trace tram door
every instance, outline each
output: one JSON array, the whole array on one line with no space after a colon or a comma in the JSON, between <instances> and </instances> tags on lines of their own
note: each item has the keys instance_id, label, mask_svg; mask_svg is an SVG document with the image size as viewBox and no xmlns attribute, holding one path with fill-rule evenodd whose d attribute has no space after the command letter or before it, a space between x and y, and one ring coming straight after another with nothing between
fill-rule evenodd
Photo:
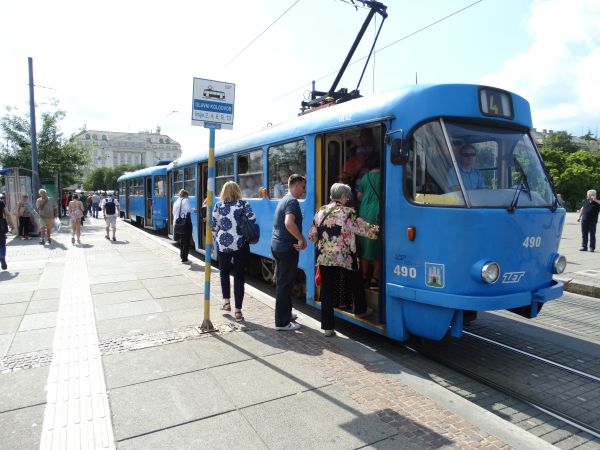
<instances>
[{"instance_id":1,"label":"tram door","mask_svg":"<svg viewBox=\"0 0 600 450\"><path fill-rule=\"evenodd\" d=\"M152 182L152 178L152 176L145 177L145 219L144 221L145 227L152 227L152 197L153 189Z\"/></svg>"},{"instance_id":2,"label":"tram door","mask_svg":"<svg viewBox=\"0 0 600 450\"><path fill-rule=\"evenodd\" d=\"M130 218L130 196L129 198L130 191L130 187L132 180L126 180L125 183L125 212L123 216L122 217L127 220L131 219Z\"/></svg>"},{"instance_id":3,"label":"tram door","mask_svg":"<svg viewBox=\"0 0 600 450\"><path fill-rule=\"evenodd\" d=\"M367 166L377 160L376 155L380 155L379 162L380 173L383 180L382 149L382 125L353 128L326 135L321 139L324 144L321 152L322 158L320 166L320 203L317 199L317 208L329 202L330 189L333 184L339 182L349 185L353 190L355 197L353 206L359 211L359 205L356 195L361 176L368 171ZM377 283L365 283L363 291L368 306L374 310L373 314L364 320L372 322L380 322L380 274L377 264L370 263L367 273L369 280L377 281ZM382 259L381 239L377 241L379 260ZM381 199L379 199L379 215L381 216L383 209ZM362 280L362 271L355 275ZM379 193L382 197L382 192L380 187ZM379 217L380 224L383 218Z\"/></svg>"},{"instance_id":4,"label":"tram door","mask_svg":"<svg viewBox=\"0 0 600 450\"><path fill-rule=\"evenodd\" d=\"M167 224L167 234L172 236L173 232L173 221L171 212L173 203L173 196L172 192L173 192L172 186L173 178L173 172L167 172L167 182L166 186L167 204L167 215L168 219Z\"/></svg>"},{"instance_id":5,"label":"tram door","mask_svg":"<svg viewBox=\"0 0 600 450\"><path fill-rule=\"evenodd\" d=\"M202 204L207 195L208 171L208 163L199 164L198 171L197 201L198 219L198 232L199 234L197 242L200 249L204 249L206 244L205 235L206 237L206 227L205 212L203 215ZM213 193L213 206L214 204L214 197L215 193Z\"/></svg>"}]
</instances>

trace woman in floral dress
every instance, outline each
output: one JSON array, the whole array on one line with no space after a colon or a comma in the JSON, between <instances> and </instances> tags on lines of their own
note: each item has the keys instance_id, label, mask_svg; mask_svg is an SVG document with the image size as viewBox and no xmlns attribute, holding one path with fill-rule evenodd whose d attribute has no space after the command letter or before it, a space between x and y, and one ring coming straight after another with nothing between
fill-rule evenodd
<instances>
[{"instance_id":1,"label":"woman in floral dress","mask_svg":"<svg viewBox=\"0 0 600 450\"><path fill-rule=\"evenodd\" d=\"M364 317L372 313L368 309L363 295L356 295L362 288L358 272L358 263L356 243L356 236L362 236L371 239L377 239L379 227L368 223L358 216L353 208L345 205L353 198L350 186L340 183L334 183L330 190L330 203L322 207L315 215L308 237L316 245L317 253L317 263L321 276L321 326L326 336L332 336L334 332L334 306L338 305L342 307L354 298L354 314L358 317ZM353 283L356 278L359 282L357 286Z\"/></svg>"}]
</instances>

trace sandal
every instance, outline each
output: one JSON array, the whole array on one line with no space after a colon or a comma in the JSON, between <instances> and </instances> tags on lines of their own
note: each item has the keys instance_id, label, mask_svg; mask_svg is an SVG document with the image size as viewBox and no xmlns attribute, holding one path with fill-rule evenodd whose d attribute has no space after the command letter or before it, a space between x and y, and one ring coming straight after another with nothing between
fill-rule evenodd
<instances>
[{"instance_id":1,"label":"sandal","mask_svg":"<svg viewBox=\"0 0 600 450\"><path fill-rule=\"evenodd\" d=\"M231 311L231 306L229 301L226 301L221 307L222 310L227 311Z\"/></svg>"},{"instance_id":2,"label":"sandal","mask_svg":"<svg viewBox=\"0 0 600 450\"><path fill-rule=\"evenodd\" d=\"M239 311L235 311L235 318L236 322L240 322L244 321L244 317L241 310L237 310Z\"/></svg>"}]
</instances>

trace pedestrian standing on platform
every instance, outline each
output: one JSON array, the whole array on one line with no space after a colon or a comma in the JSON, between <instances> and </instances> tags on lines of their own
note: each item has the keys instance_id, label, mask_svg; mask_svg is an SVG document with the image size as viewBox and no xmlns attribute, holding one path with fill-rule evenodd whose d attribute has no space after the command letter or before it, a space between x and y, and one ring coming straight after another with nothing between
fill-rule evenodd
<instances>
[{"instance_id":1,"label":"pedestrian standing on platform","mask_svg":"<svg viewBox=\"0 0 600 450\"><path fill-rule=\"evenodd\" d=\"M67 208L69 201L70 203L71 197L70 199L66 192L63 192L61 199L62 216L66 216L67 214Z\"/></svg>"},{"instance_id":2,"label":"pedestrian standing on platform","mask_svg":"<svg viewBox=\"0 0 600 450\"><path fill-rule=\"evenodd\" d=\"M106 233L105 238L110 240L109 233L109 229L112 229L112 241L116 241L116 223L119 212L119 204L118 200L114 196L114 191L107 191L107 197L102 200L101 206L106 225Z\"/></svg>"},{"instance_id":3,"label":"pedestrian standing on platform","mask_svg":"<svg viewBox=\"0 0 600 450\"><path fill-rule=\"evenodd\" d=\"M39 216L40 234L40 244L44 246L44 234L46 234L48 239L48 244L51 244L51 231L54 224L54 218L58 216L58 208L53 199L49 197L47 191L41 188L38 192L40 196L36 202L36 207Z\"/></svg>"},{"instance_id":4,"label":"pedestrian standing on platform","mask_svg":"<svg viewBox=\"0 0 600 450\"><path fill-rule=\"evenodd\" d=\"M7 270L6 255L6 241L8 230L8 215L6 206L5 201L5 197L3 193L0 196L0 266L2 270Z\"/></svg>"},{"instance_id":5,"label":"pedestrian standing on platform","mask_svg":"<svg viewBox=\"0 0 600 450\"><path fill-rule=\"evenodd\" d=\"M302 233L302 214L298 200L304 197L306 190L306 178L298 174L294 174L289 177L288 184L288 192L279 202L274 215L271 249L277 265L276 284L275 326L276 330L295 330L301 327L295 322L296 316L292 314L292 293L299 257L299 252L307 247L307 243Z\"/></svg>"},{"instance_id":6,"label":"pedestrian standing on platform","mask_svg":"<svg viewBox=\"0 0 600 450\"><path fill-rule=\"evenodd\" d=\"M17 204L14 209L14 213L17 218L19 223L18 228L19 236L21 240L30 239L29 233L31 226L31 219L34 213L33 208L30 202L27 194L23 194L20 201Z\"/></svg>"},{"instance_id":7,"label":"pedestrian standing on platform","mask_svg":"<svg viewBox=\"0 0 600 450\"><path fill-rule=\"evenodd\" d=\"M173 217L173 223L175 223L179 217L185 220L184 229L183 233L178 236L180 247L180 257L182 263L189 263L188 257L193 228L191 220L191 213L196 212L196 208L193 208L189 199L189 194L187 190L181 189L178 194L178 198L173 205L172 211Z\"/></svg>"},{"instance_id":8,"label":"pedestrian standing on platform","mask_svg":"<svg viewBox=\"0 0 600 450\"><path fill-rule=\"evenodd\" d=\"M231 311L230 300L230 275L233 270L234 284L235 320L239 322L244 320L242 309L245 281L245 269L250 253L250 248L241 231L240 223L244 215L249 222L256 222L256 217L250 205L242 199L242 193L238 184L233 181L228 181L223 186L220 193L220 200L214 207L212 218L212 231L214 244L217 250L219 264L223 303L222 310Z\"/></svg>"},{"instance_id":9,"label":"pedestrian standing on platform","mask_svg":"<svg viewBox=\"0 0 600 450\"><path fill-rule=\"evenodd\" d=\"M598 217L600 210L600 201L596 197L596 190L587 190L587 199L583 201L582 206L579 212L578 222L581 222L582 244L580 251L587 251L588 247L588 236L589 238L589 247L591 252L595 252L596 240L596 236L595 236Z\"/></svg>"},{"instance_id":10,"label":"pedestrian standing on platform","mask_svg":"<svg viewBox=\"0 0 600 450\"><path fill-rule=\"evenodd\" d=\"M83 205L87 212L90 216L93 216L93 200L91 195L89 196L87 196L87 205L85 204Z\"/></svg>"},{"instance_id":11,"label":"pedestrian standing on platform","mask_svg":"<svg viewBox=\"0 0 600 450\"><path fill-rule=\"evenodd\" d=\"M78 194L74 194L71 200L68 205L67 210L70 220L72 235L71 240L72 244L75 244L75 237L77 240L77 244L81 244L80 240L81 230L81 218L83 215L84 206L78 197Z\"/></svg>"},{"instance_id":12,"label":"pedestrian standing on platform","mask_svg":"<svg viewBox=\"0 0 600 450\"><path fill-rule=\"evenodd\" d=\"M330 190L330 203L320 208L315 215L308 237L316 245L317 257L316 261L321 278L321 289L320 293L321 309L321 327L326 336L334 336L334 305L343 309L344 304L354 303L354 315L359 318L365 317L371 314L372 310L367 307L360 276L358 276L358 260L356 240L356 235L371 239L377 239L379 229L377 225L371 225L357 215L354 209L346 205L352 201L352 191L350 186L342 183L334 183Z\"/></svg>"},{"instance_id":13,"label":"pedestrian standing on platform","mask_svg":"<svg viewBox=\"0 0 600 450\"><path fill-rule=\"evenodd\" d=\"M92 213L93 217L97 219L100 207L101 198L98 191L96 191L92 196Z\"/></svg>"}]
</instances>

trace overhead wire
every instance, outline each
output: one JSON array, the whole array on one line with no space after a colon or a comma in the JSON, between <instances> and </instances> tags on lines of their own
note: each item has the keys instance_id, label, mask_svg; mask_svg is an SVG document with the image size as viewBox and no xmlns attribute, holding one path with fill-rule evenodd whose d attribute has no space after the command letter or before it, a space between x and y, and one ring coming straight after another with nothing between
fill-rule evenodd
<instances>
[{"instance_id":1,"label":"overhead wire","mask_svg":"<svg viewBox=\"0 0 600 450\"><path fill-rule=\"evenodd\" d=\"M297 0L290 6L276 19L265 29L260 33L249 43L239 52L228 62L223 66L223 70L236 59L245 51L257 40L276 23L292 9L300 0Z\"/></svg>"},{"instance_id":2,"label":"overhead wire","mask_svg":"<svg viewBox=\"0 0 600 450\"><path fill-rule=\"evenodd\" d=\"M410 33L391 43L379 49L374 51L374 55L413 36L458 14L484 1L485 0L476 0L476 1L437 20L415 31ZM295 93L302 89L304 89L311 84L309 83L304 83L303 85L296 88L269 101L268 104L273 103L279 100ZM314 79L315 82L320 81L338 73L338 69ZM368 57L364 56L349 63L350 66L362 61ZM344 0L339 0L345 3L349 3ZM255 110L259 108L255 108L246 112Z\"/></svg>"}]
</instances>

